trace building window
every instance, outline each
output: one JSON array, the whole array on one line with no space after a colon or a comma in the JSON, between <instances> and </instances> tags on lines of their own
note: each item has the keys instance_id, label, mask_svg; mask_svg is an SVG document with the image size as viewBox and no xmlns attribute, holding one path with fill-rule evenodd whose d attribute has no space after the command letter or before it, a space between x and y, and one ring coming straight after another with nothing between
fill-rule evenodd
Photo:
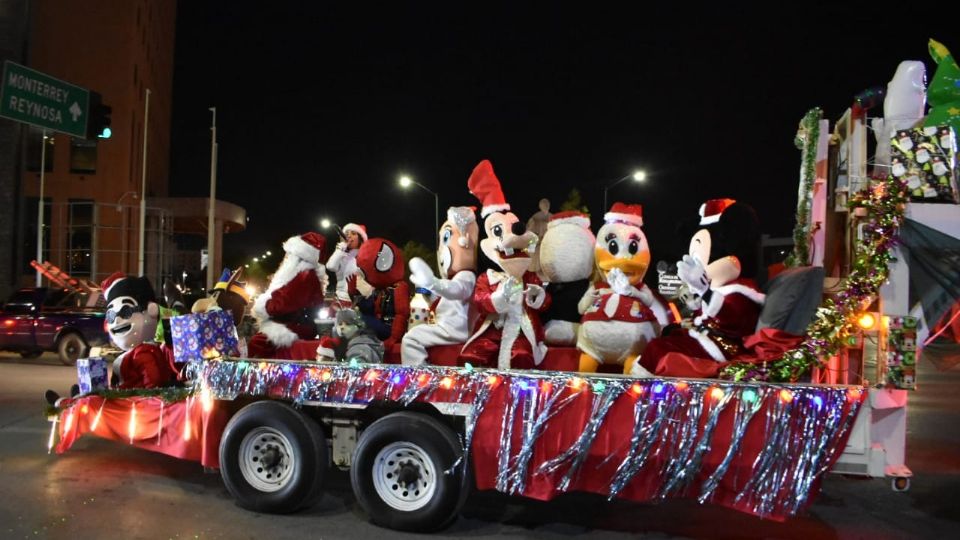
<instances>
[{"instance_id":1,"label":"building window","mask_svg":"<svg viewBox=\"0 0 960 540\"><path fill-rule=\"evenodd\" d=\"M28 130L26 144L26 167L28 172L39 172L41 159L43 134L41 129L37 128L31 126ZM55 139L52 134L48 134L46 138L45 172L53 172L54 159Z\"/></svg>"},{"instance_id":2,"label":"building window","mask_svg":"<svg viewBox=\"0 0 960 540\"><path fill-rule=\"evenodd\" d=\"M93 140L76 139L72 138L71 144L70 172L81 174L95 174L97 166L97 142Z\"/></svg>"},{"instance_id":3,"label":"building window","mask_svg":"<svg viewBox=\"0 0 960 540\"><path fill-rule=\"evenodd\" d=\"M94 201L86 199L70 199L69 204L67 264L67 272L73 276L82 277L89 277L91 273L92 258L93 254L92 250Z\"/></svg>"}]
</instances>

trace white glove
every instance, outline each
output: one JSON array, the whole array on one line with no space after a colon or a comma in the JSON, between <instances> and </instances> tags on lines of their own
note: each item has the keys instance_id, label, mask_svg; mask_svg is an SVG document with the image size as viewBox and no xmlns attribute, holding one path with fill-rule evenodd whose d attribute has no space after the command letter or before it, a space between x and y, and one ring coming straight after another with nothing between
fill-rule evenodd
<instances>
[{"instance_id":1,"label":"white glove","mask_svg":"<svg viewBox=\"0 0 960 540\"><path fill-rule=\"evenodd\" d=\"M348 252L349 250L345 241L341 241L336 244L335 249L339 251Z\"/></svg>"},{"instance_id":2,"label":"white glove","mask_svg":"<svg viewBox=\"0 0 960 540\"><path fill-rule=\"evenodd\" d=\"M415 286L432 290L436 279L429 265L422 259L418 257L414 257L408 263L411 273L410 280Z\"/></svg>"},{"instance_id":3,"label":"white glove","mask_svg":"<svg viewBox=\"0 0 960 540\"><path fill-rule=\"evenodd\" d=\"M682 260L677 263L677 274L681 281L686 284L690 291L696 295L701 296L709 289L710 281L707 276L706 269L698 258L688 255L684 255Z\"/></svg>"},{"instance_id":4,"label":"white glove","mask_svg":"<svg viewBox=\"0 0 960 540\"><path fill-rule=\"evenodd\" d=\"M629 282L629 278L618 268L614 268L607 273L607 280L611 289L617 294L624 296L636 296L639 291Z\"/></svg>"},{"instance_id":5,"label":"white glove","mask_svg":"<svg viewBox=\"0 0 960 540\"><path fill-rule=\"evenodd\" d=\"M538 285L532 284L525 289L525 300L527 305L533 309L537 309L542 306L545 299L545 292L544 288Z\"/></svg>"},{"instance_id":6,"label":"white glove","mask_svg":"<svg viewBox=\"0 0 960 540\"><path fill-rule=\"evenodd\" d=\"M369 298L374 291L374 287L367 282L362 275L358 274L356 280L356 287L358 292L365 298Z\"/></svg>"}]
</instances>

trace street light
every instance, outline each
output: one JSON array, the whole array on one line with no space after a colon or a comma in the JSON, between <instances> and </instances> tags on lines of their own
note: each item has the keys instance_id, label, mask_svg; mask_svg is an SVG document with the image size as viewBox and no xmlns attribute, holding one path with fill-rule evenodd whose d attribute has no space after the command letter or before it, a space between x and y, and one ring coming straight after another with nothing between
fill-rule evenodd
<instances>
[{"instance_id":1,"label":"street light","mask_svg":"<svg viewBox=\"0 0 960 540\"><path fill-rule=\"evenodd\" d=\"M408 188L412 185L416 185L434 196L435 202L435 214L434 212L435 222L434 233L437 238L437 242L439 242L438 232L439 228L439 223L438 219L439 213L439 199L438 194L406 175L399 176L399 185L403 188Z\"/></svg>"},{"instance_id":2,"label":"street light","mask_svg":"<svg viewBox=\"0 0 960 540\"><path fill-rule=\"evenodd\" d=\"M621 178L610 184L604 188L604 202L602 210L604 212L608 211L607 198L608 190L620 183L628 179L632 179L638 183L643 183L646 179L646 172L642 170L637 170L632 173Z\"/></svg>"},{"instance_id":3,"label":"street light","mask_svg":"<svg viewBox=\"0 0 960 540\"><path fill-rule=\"evenodd\" d=\"M330 227L332 223L331 222L328 218L325 218L321 219L320 224L323 229L326 229Z\"/></svg>"}]
</instances>

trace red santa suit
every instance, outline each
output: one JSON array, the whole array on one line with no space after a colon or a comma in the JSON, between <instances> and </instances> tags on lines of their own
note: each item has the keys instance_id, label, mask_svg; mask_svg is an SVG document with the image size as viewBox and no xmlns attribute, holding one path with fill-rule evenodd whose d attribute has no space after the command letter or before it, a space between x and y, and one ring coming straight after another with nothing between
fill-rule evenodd
<instances>
[{"instance_id":1,"label":"red santa suit","mask_svg":"<svg viewBox=\"0 0 960 540\"><path fill-rule=\"evenodd\" d=\"M697 311L693 320L693 328L679 329L651 341L643 352L640 362L643 367L657 375L668 376L714 376L722 363L733 358L744 351L743 338L754 333L765 298L752 279L737 279L721 286L711 287L712 295ZM672 351L690 357L683 363L664 362L664 356Z\"/></svg>"},{"instance_id":2,"label":"red santa suit","mask_svg":"<svg viewBox=\"0 0 960 540\"><path fill-rule=\"evenodd\" d=\"M273 278L268 289L254 301L252 312L259 322L259 332L252 337L248 345L248 353L250 358L267 358L290 359L290 347L297 339L313 339L316 335L316 328L312 319L323 302L327 281L326 270L318 261L326 240L316 233L308 233L299 237L292 237L282 245L287 254Z\"/></svg>"},{"instance_id":3,"label":"red santa suit","mask_svg":"<svg viewBox=\"0 0 960 540\"><path fill-rule=\"evenodd\" d=\"M601 281L591 285L583 299L595 298L590 305L583 305L584 310L576 347L599 362L621 364L639 354L647 343L656 337L659 332L660 325L666 321L666 311L658 302L653 302L657 313L642 300L640 294L628 295L615 293L606 282ZM645 284L641 286L648 292L649 298L654 297ZM638 294L641 290L634 289Z\"/></svg>"},{"instance_id":4,"label":"red santa suit","mask_svg":"<svg viewBox=\"0 0 960 540\"><path fill-rule=\"evenodd\" d=\"M161 348L153 343L142 343L119 356L115 361L118 365L114 369L120 375L119 389L144 388L156 388L168 386L177 380L177 373L173 368L167 356Z\"/></svg>"},{"instance_id":5,"label":"red santa suit","mask_svg":"<svg viewBox=\"0 0 960 540\"><path fill-rule=\"evenodd\" d=\"M532 369L540 364L546 351L546 346L543 342L544 334L538 313L549 308L550 298L546 291L539 295L535 304L531 305L522 290L511 299L507 287L508 274L487 269L477 280L473 295L473 303L479 315L477 325L473 334L462 349L461 356L463 360L477 366L522 369ZM535 273L527 271L523 276L523 286L543 286Z\"/></svg>"}]
</instances>

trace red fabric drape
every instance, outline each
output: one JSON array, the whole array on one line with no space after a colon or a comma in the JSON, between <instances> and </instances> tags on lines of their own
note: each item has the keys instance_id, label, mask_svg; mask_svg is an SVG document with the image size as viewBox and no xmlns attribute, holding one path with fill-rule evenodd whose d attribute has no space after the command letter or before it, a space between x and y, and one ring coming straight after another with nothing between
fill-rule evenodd
<instances>
[{"instance_id":1,"label":"red fabric drape","mask_svg":"<svg viewBox=\"0 0 960 540\"><path fill-rule=\"evenodd\" d=\"M206 467L219 468L219 442L229 416L216 401L210 411L205 411L200 398L194 396L183 401L168 403L157 397L137 397L105 399L100 396L92 395L72 400L69 408L61 414L58 428L60 439L56 447L57 454L65 452L83 435L90 433L100 437L186 460L197 461Z\"/></svg>"}]
</instances>

